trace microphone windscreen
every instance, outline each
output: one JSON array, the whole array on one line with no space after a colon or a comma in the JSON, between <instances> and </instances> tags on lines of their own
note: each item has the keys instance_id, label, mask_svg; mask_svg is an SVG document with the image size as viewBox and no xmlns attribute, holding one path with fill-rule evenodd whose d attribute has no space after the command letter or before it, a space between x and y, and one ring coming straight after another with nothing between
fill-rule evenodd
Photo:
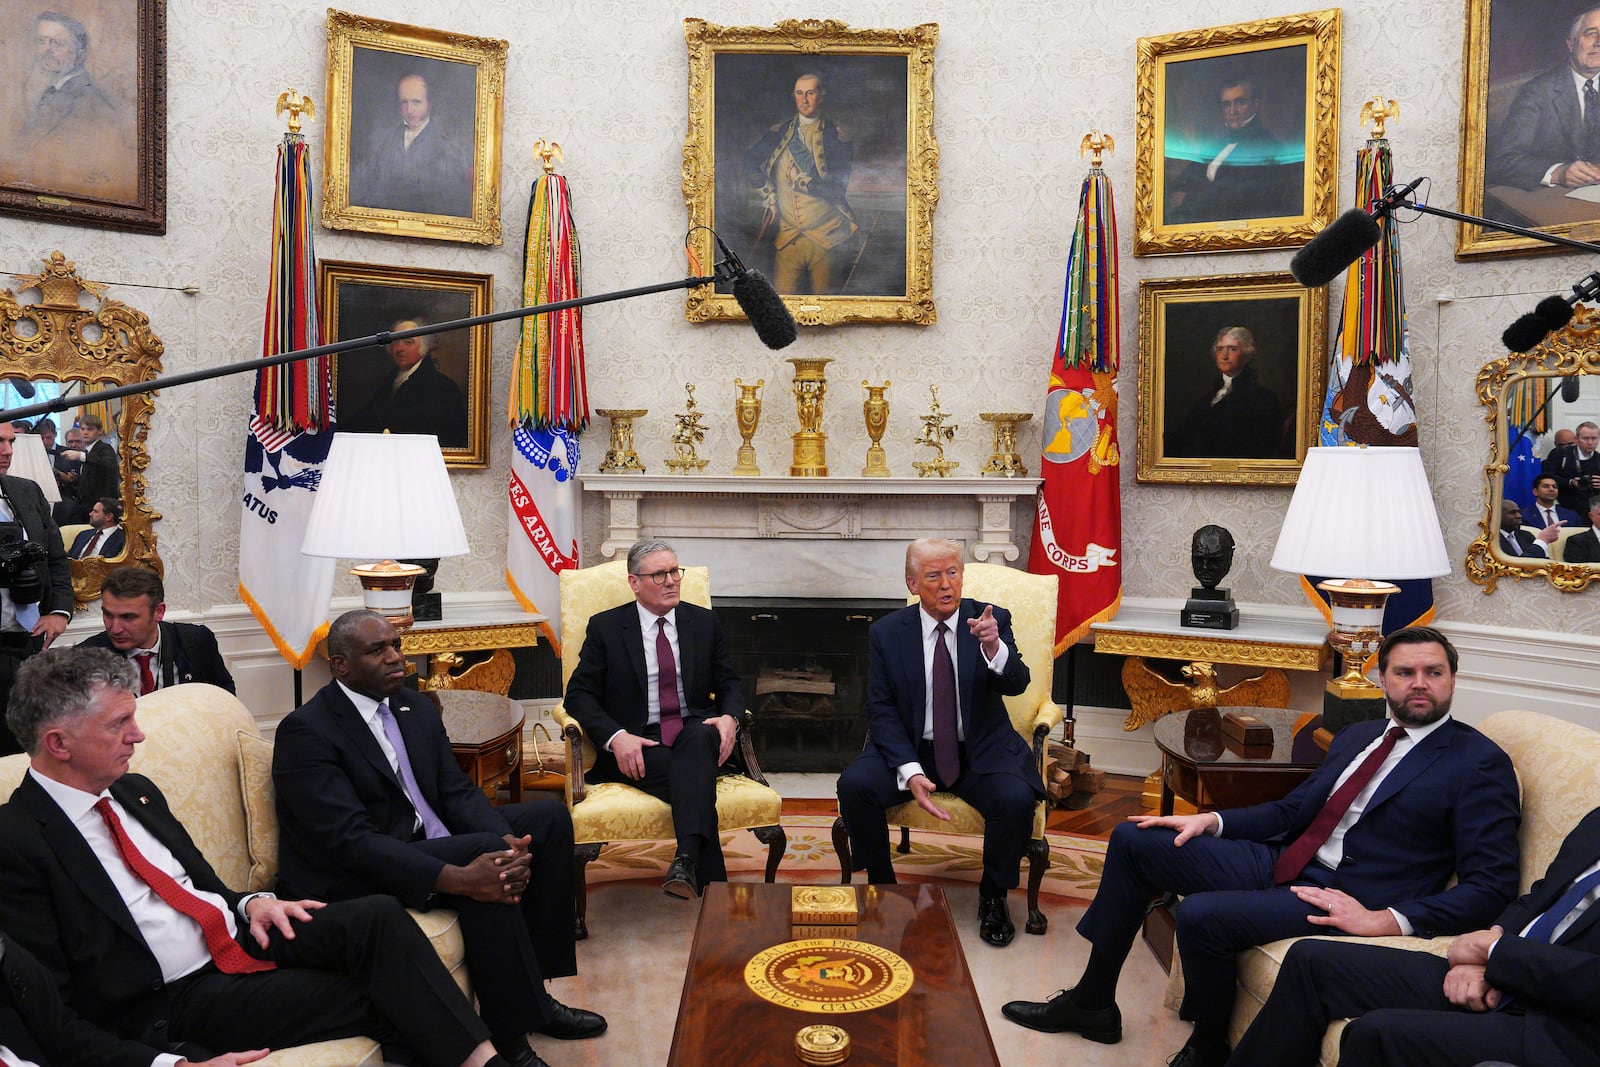
<instances>
[{"instance_id":1,"label":"microphone windscreen","mask_svg":"<svg viewBox=\"0 0 1600 1067\"><path fill-rule=\"evenodd\" d=\"M1351 209L1336 219L1295 254L1290 263L1290 270L1296 280L1305 287L1314 288L1328 284L1365 251L1378 243L1382 232L1378 222L1364 210Z\"/></svg>"},{"instance_id":2,"label":"microphone windscreen","mask_svg":"<svg viewBox=\"0 0 1600 1067\"><path fill-rule=\"evenodd\" d=\"M1551 331L1564 328L1574 316L1574 308L1564 297L1553 295L1540 301L1534 312Z\"/></svg>"},{"instance_id":3,"label":"microphone windscreen","mask_svg":"<svg viewBox=\"0 0 1600 1067\"><path fill-rule=\"evenodd\" d=\"M1510 352L1525 352L1535 347L1547 336L1551 329L1538 313L1529 313L1521 316L1502 333L1502 342Z\"/></svg>"},{"instance_id":4,"label":"microphone windscreen","mask_svg":"<svg viewBox=\"0 0 1600 1067\"><path fill-rule=\"evenodd\" d=\"M1568 376L1563 379L1560 389L1560 397L1563 402L1569 404L1577 402L1580 397L1580 378L1576 376Z\"/></svg>"},{"instance_id":5,"label":"microphone windscreen","mask_svg":"<svg viewBox=\"0 0 1600 1067\"><path fill-rule=\"evenodd\" d=\"M796 341L797 327L791 314L771 284L759 271L748 269L736 275L731 284L733 295L760 339L770 349L781 349Z\"/></svg>"},{"instance_id":6,"label":"microphone windscreen","mask_svg":"<svg viewBox=\"0 0 1600 1067\"><path fill-rule=\"evenodd\" d=\"M6 380L15 390L22 399L33 399L36 394L35 388L29 380L25 378L12 378Z\"/></svg>"}]
</instances>

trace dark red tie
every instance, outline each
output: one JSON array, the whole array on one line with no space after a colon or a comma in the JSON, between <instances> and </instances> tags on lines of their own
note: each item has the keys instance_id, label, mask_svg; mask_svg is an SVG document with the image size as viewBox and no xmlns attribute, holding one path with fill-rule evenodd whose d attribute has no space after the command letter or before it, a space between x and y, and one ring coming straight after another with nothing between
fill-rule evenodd
<instances>
[{"instance_id":1,"label":"dark red tie","mask_svg":"<svg viewBox=\"0 0 1600 1067\"><path fill-rule=\"evenodd\" d=\"M101 798L94 806L104 819L119 853L131 871L166 903L198 924L213 960L219 971L228 974L241 974L275 970L275 963L253 958L230 936L224 916L217 907L191 893L140 853L129 838L108 797Z\"/></svg>"},{"instance_id":2,"label":"dark red tie","mask_svg":"<svg viewBox=\"0 0 1600 1067\"><path fill-rule=\"evenodd\" d=\"M135 657L138 661L140 676L140 695L146 695L157 689L151 666L151 660L155 654L150 651L137 652Z\"/></svg>"},{"instance_id":3,"label":"dark red tie","mask_svg":"<svg viewBox=\"0 0 1600 1067\"><path fill-rule=\"evenodd\" d=\"M1327 841L1355 798L1374 776L1399 739L1405 736L1404 727L1392 726L1385 734L1383 740L1366 758L1355 771L1329 798L1308 828L1278 856L1273 873L1275 884L1285 884L1297 877L1319 849Z\"/></svg>"},{"instance_id":4,"label":"dark red tie","mask_svg":"<svg viewBox=\"0 0 1600 1067\"><path fill-rule=\"evenodd\" d=\"M948 627L941 621L936 627L932 667L933 746L936 772L941 785L948 789L960 774L956 682L952 660L945 639Z\"/></svg>"},{"instance_id":5,"label":"dark red tie","mask_svg":"<svg viewBox=\"0 0 1600 1067\"><path fill-rule=\"evenodd\" d=\"M660 710L660 723L661 743L671 747L682 729L681 708L677 690L676 666L670 642L665 631L665 617L660 617L657 624L656 651L658 666L658 687Z\"/></svg>"}]
</instances>

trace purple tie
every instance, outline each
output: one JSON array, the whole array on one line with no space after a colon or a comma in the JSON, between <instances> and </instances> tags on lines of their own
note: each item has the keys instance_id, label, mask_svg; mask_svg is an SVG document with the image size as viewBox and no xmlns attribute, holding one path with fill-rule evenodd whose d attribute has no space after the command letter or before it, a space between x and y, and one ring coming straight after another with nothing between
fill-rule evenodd
<instances>
[{"instance_id":1,"label":"purple tie","mask_svg":"<svg viewBox=\"0 0 1600 1067\"><path fill-rule=\"evenodd\" d=\"M425 798L417 783L403 738L396 719L386 701L378 705L378 714L385 733L397 756L398 770L403 786L417 813L427 838L434 839L450 836L450 832L438 817Z\"/></svg>"},{"instance_id":2,"label":"purple tie","mask_svg":"<svg viewBox=\"0 0 1600 1067\"><path fill-rule=\"evenodd\" d=\"M682 728L681 707L677 690L676 667L670 642L665 632L665 616L658 618L656 641L656 651L658 666L658 690L660 710L661 743L671 748Z\"/></svg>"},{"instance_id":3,"label":"purple tie","mask_svg":"<svg viewBox=\"0 0 1600 1067\"><path fill-rule=\"evenodd\" d=\"M937 626L932 671L933 745L936 772L942 786L949 788L960 774L957 720L956 679L950 654L945 639L948 627L941 621Z\"/></svg>"}]
</instances>

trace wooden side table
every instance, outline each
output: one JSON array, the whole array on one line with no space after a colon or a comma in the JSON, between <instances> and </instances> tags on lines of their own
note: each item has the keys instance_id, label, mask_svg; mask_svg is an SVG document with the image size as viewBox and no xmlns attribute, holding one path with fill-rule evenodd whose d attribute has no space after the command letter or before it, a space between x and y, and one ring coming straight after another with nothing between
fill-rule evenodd
<instances>
[{"instance_id":1,"label":"wooden side table","mask_svg":"<svg viewBox=\"0 0 1600 1067\"><path fill-rule=\"evenodd\" d=\"M1295 759L1293 727L1301 712L1285 709L1249 707L1226 707L1178 712L1156 721L1153 737L1162 755L1160 814L1173 814L1174 798L1179 796L1202 811L1251 805L1282 797L1316 770L1323 752L1316 748L1316 758L1308 761ZM1221 716L1230 711L1249 713L1273 727L1274 744L1256 749L1243 749L1222 733Z\"/></svg>"},{"instance_id":2,"label":"wooden side table","mask_svg":"<svg viewBox=\"0 0 1600 1067\"><path fill-rule=\"evenodd\" d=\"M506 785L511 802L520 802L524 796L521 772L522 737L525 715L520 704L505 695L466 689L431 690L427 695L438 703L443 724L450 739L452 752L463 771L493 802L501 785Z\"/></svg>"}]
</instances>

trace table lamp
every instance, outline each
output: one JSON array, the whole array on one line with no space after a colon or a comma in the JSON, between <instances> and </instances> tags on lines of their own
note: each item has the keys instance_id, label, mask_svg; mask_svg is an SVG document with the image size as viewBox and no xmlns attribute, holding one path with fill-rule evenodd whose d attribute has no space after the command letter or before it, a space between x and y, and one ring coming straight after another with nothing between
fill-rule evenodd
<instances>
[{"instance_id":1,"label":"table lamp","mask_svg":"<svg viewBox=\"0 0 1600 1067\"><path fill-rule=\"evenodd\" d=\"M20 434L15 437L9 474L30 480L39 485L47 501L57 503L62 499L52 463L40 436L32 434Z\"/></svg>"},{"instance_id":2,"label":"table lamp","mask_svg":"<svg viewBox=\"0 0 1600 1067\"><path fill-rule=\"evenodd\" d=\"M1316 586L1329 596L1333 619L1329 643L1343 655L1345 674L1329 682L1324 696L1324 727L1335 732L1351 722L1384 715L1383 691L1364 676L1364 664L1381 644L1385 602L1399 587L1384 579L1423 579L1449 574L1450 564L1420 454L1416 448L1352 446L1310 448L1283 523L1270 566L1299 575L1334 575Z\"/></svg>"},{"instance_id":3,"label":"table lamp","mask_svg":"<svg viewBox=\"0 0 1600 1067\"><path fill-rule=\"evenodd\" d=\"M380 560L351 568L362 584L364 607L384 615L396 628L404 629L413 623L412 586L425 569L395 560L465 555L470 550L437 438L431 435L338 433L334 434L302 545L302 553L316 557Z\"/></svg>"}]
</instances>

